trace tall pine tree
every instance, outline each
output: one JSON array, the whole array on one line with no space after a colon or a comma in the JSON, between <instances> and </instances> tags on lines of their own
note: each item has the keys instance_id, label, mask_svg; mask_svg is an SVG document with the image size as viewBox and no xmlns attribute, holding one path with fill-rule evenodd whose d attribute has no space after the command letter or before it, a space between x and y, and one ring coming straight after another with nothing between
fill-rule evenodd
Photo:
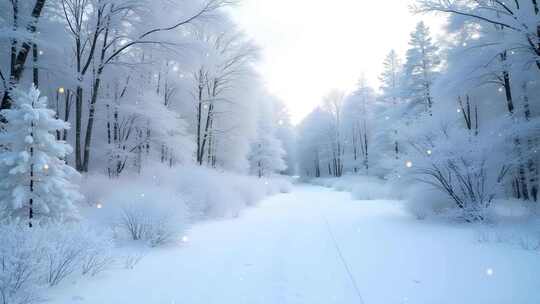
<instances>
[{"instance_id":1,"label":"tall pine tree","mask_svg":"<svg viewBox=\"0 0 540 304\"><path fill-rule=\"evenodd\" d=\"M437 74L438 69L441 62L438 52L438 47L432 41L429 28L423 22L419 22L416 27L415 31L411 35L411 39L409 43L410 48L407 52L404 74L403 92L410 102L412 107L415 107L423 105L425 110L430 113L433 103L432 87Z\"/></svg>"},{"instance_id":2,"label":"tall pine tree","mask_svg":"<svg viewBox=\"0 0 540 304\"><path fill-rule=\"evenodd\" d=\"M69 125L65 122L55 118L55 112L47 108L47 99L40 96L40 91L33 87L27 92L14 90L12 108L3 110L0 113L8 122L5 126L4 132L0 133L0 141L3 145L3 149L0 153L0 216L22 219L27 218L30 227L39 219L65 220L76 217L77 213L74 203L81 198L76 186L72 181L78 177L78 173L65 163L64 159L73 149L63 141L58 141L55 136L56 131L68 129Z\"/></svg>"},{"instance_id":3,"label":"tall pine tree","mask_svg":"<svg viewBox=\"0 0 540 304\"><path fill-rule=\"evenodd\" d=\"M394 105L396 105L401 94L399 93L401 79L402 69L403 69L401 60L395 50L391 50L385 59L383 63L383 71L379 78L381 82L382 97L385 101L389 101Z\"/></svg>"}]
</instances>

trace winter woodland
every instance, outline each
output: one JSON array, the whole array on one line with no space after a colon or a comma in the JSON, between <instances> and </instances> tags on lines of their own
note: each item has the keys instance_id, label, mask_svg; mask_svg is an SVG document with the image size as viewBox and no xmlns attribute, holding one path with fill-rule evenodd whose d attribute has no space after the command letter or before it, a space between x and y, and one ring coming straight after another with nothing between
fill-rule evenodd
<instances>
[{"instance_id":1,"label":"winter woodland","mask_svg":"<svg viewBox=\"0 0 540 304\"><path fill-rule=\"evenodd\" d=\"M227 228L241 236L253 229L258 238L253 246L265 249L272 242L295 249L299 241L314 247L321 242L309 239L325 226L343 264L332 267L322 261L328 257L314 255L328 273L344 265L355 292L341 303L377 303L376 288L367 288L368 280L354 278L363 272L352 270L338 243L359 244L353 233L337 239L331 229L341 218L339 234L353 215L363 216L364 209L350 209L353 203L322 186L347 193L381 212L403 206L402 220L437 233L430 220L469 231L481 229L482 243L491 243L491 234L503 234L492 226L516 227L528 236L506 241L524 249L522 274L532 268L537 276L540 264L532 262L540 250L538 218L540 147L540 4L535 0L416 0L409 10L419 18L405 53L389 49L376 87L360 74L355 90L331 89L316 108L295 126L286 103L270 93L258 67L262 50L231 16L238 2L227 0L0 0L0 277L0 304L28 304L52 300L70 292L69 282L105 283L103 273L135 272L140 262L160 260L155 247L186 252L188 264L206 256L189 252L190 232L208 242L200 247L215 248L223 236L232 245L239 240L226 237ZM284 257L261 269L309 270L309 259L289 264ZM540 282L538 277L519 287L522 303L540 299L537 291L527 287ZM430 15L445 20L444 33L436 35L421 18ZM284 288L275 288L267 298L270 303L317 303L312 301L294 302L290 296L276 297ZM88 298L104 303L132 292L120 289L106 298ZM395 222L373 221L379 231L391 231ZM436 303L444 294L428 295L415 303ZM247 236L238 251L251 254ZM173 277L179 280L197 275L180 271ZM224 218L240 224L240 229L215 220ZM405 229L402 235L418 242L417 235ZM291 284L308 284L288 273ZM475 303L482 303L483 289L479 289ZM442 236L440 245L456 248ZM363 292L371 292L371 301L364 301ZM140 265L147 277L152 267ZM504 259L506 251L491 248ZM393 300L408 301L411 296ZM475 265L477 256L467 263ZM233 291L239 286L229 282Z\"/></svg>"}]
</instances>

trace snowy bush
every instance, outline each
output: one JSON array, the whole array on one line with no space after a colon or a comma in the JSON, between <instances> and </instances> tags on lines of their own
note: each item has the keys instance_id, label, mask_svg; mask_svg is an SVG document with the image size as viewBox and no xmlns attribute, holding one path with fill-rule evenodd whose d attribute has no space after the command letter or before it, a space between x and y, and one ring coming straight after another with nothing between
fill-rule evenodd
<instances>
[{"instance_id":1,"label":"snowy bush","mask_svg":"<svg viewBox=\"0 0 540 304\"><path fill-rule=\"evenodd\" d=\"M42 233L46 234L46 244L44 248L43 257L45 265L45 280L51 286L55 286L70 275L80 271L83 274L89 274L94 275L106 269L112 262L111 252L113 245L110 236L105 233L99 234L88 225L83 223L74 223L70 224L51 224L40 229Z\"/></svg>"},{"instance_id":2,"label":"snowy bush","mask_svg":"<svg viewBox=\"0 0 540 304\"><path fill-rule=\"evenodd\" d=\"M153 247L173 242L180 236L187 227L189 216L186 204L186 199L181 192L182 188L175 185L173 175L165 174L169 169L160 167L158 170L136 177L121 177L117 179L110 179L106 176L100 175L92 175L87 177L82 190L88 200L87 208L80 210L90 221L103 226L114 226L115 237L145 242Z\"/></svg>"},{"instance_id":3,"label":"snowy bush","mask_svg":"<svg viewBox=\"0 0 540 304\"><path fill-rule=\"evenodd\" d=\"M420 184L412 184L407 191L405 195L406 207L409 212L414 215L417 219L422 220L432 216L441 215L454 207L454 205L450 198L442 192L428 185Z\"/></svg>"},{"instance_id":4,"label":"snowy bush","mask_svg":"<svg viewBox=\"0 0 540 304\"><path fill-rule=\"evenodd\" d=\"M94 275L106 269L112 261L110 253L112 248L111 238L106 234L98 234L87 225L82 223L65 224L61 223L49 223L45 225L36 225L32 229L21 223L8 222L0 224L0 297L1 303L10 304L27 304L41 300L40 294L46 286L55 286L71 275L80 274L87 274Z\"/></svg>"},{"instance_id":5,"label":"snowy bush","mask_svg":"<svg viewBox=\"0 0 540 304\"><path fill-rule=\"evenodd\" d=\"M511 176L512 166L511 149L507 149L503 146L513 138L513 125L508 121L487 122L479 123L474 111L477 106L473 101L468 99L458 99L458 115L452 117L445 115L450 111L456 111L454 104L449 110L447 105L439 105L433 108L433 115L441 117L441 121L435 121L432 116L425 114L421 116L407 128L402 131L409 138L414 138L414 146L410 149L400 165L396 167L397 174L412 182L420 182L440 192L453 202L452 212L454 217L469 222L484 220L487 212L496 198L503 196L502 190L507 177ZM490 133L496 132L499 136L487 136L488 129Z\"/></svg>"},{"instance_id":6,"label":"snowy bush","mask_svg":"<svg viewBox=\"0 0 540 304\"><path fill-rule=\"evenodd\" d=\"M164 210L156 208L152 206L134 203L123 206L119 226L128 233L132 240L142 240L147 242L150 246L154 247L173 242L182 230L177 231L175 225L175 219Z\"/></svg>"},{"instance_id":7,"label":"snowy bush","mask_svg":"<svg viewBox=\"0 0 540 304\"><path fill-rule=\"evenodd\" d=\"M350 175L345 175L339 178L322 178L311 180L310 183L321 186L331 188L337 191L350 192L353 199L358 200L396 199L401 199L403 195L401 189L404 187L395 181L389 181L372 176Z\"/></svg>"},{"instance_id":8,"label":"snowy bush","mask_svg":"<svg viewBox=\"0 0 540 304\"><path fill-rule=\"evenodd\" d=\"M272 195L278 193L290 193L292 190L292 183L291 179L285 176L274 176L268 180L268 182L267 186L269 189L268 195Z\"/></svg>"},{"instance_id":9,"label":"snowy bush","mask_svg":"<svg viewBox=\"0 0 540 304\"><path fill-rule=\"evenodd\" d=\"M124 257L124 268L127 269L131 270L135 268L135 267L144 257L145 256L143 252L138 252L130 254Z\"/></svg>"},{"instance_id":10,"label":"snowy bush","mask_svg":"<svg viewBox=\"0 0 540 304\"><path fill-rule=\"evenodd\" d=\"M239 195L239 199L244 202L246 206L251 206L255 205L258 201L262 200L267 193L260 190L265 187L265 183L262 179L258 180L250 177L245 177L243 182L234 184L231 190Z\"/></svg>"},{"instance_id":11,"label":"snowy bush","mask_svg":"<svg viewBox=\"0 0 540 304\"><path fill-rule=\"evenodd\" d=\"M261 179L228 172L223 172L199 166L184 166L174 170L160 164L154 164L141 175L111 179L103 175L91 175L86 177L82 190L88 201L87 207L80 212L91 221L104 226L113 224L117 237L145 241L151 246L157 246L176 241L184 232L190 222L206 218L229 218L238 216L244 208L254 205L268 195L289 192L292 186L290 181L285 177L275 176Z\"/></svg>"},{"instance_id":12,"label":"snowy bush","mask_svg":"<svg viewBox=\"0 0 540 304\"><path fill-rule=\"evenodd\" d=\"M186 166L174 172L166 174L167 184L180 192L182 196L186 199L186 203L190 211L194 217L211 218L236 217L242 209L252 205L261 200L267 195L277 193L277 190L287 190L284 182L276 181L274 185L274 178L260 179L253 177L249 177L229 172L221 172L202 167L190 167ZM279 189L271 191L272 184ZM279 187L278 183L283 183Z\"/></svg>"},{"instance_id":13,"label":"snowy bush","mask_svg":"<svg viewBox=\"0 0 540 304\"><path fill-rule=\"evenodd\" d=\"M39 283L40 275L43 274L44 265L41 257L43 242L40 235L32 232L30 229L21 225L4 223L0 225L0 302L4 304L27 304L35 302L40 299L39 294L40 287Z\"/></svg>"}]
</instances>

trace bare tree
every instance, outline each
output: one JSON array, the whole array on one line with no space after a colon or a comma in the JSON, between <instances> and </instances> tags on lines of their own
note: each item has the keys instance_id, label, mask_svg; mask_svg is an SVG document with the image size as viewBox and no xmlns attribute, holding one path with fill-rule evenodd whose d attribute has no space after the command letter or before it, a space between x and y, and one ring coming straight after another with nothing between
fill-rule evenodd
<instances>
[{"instance_id":1,"label":"bare tree","mask_svg":"<svg viewBox=\"0 0 540 304\"><path fill-rule=\"evenodd\" d=\"M345 97L344 92L334 90L325 97L324 104L325 108L332 118L329 134L331 137L331 148L332 153L331 170L336 177L342 176L344 164L343 165L344 143L342 133L342 114Z\"/></svg>"},{"instance_id":2,"label":"bare tree","mask_svg":"<svg viewBox=\"0 0 540 304\"><path fill-rule=\"evenodd\" d=\"M216 112L216 106L220 103L228 103L232 102L223 96L234 86L234 82L242 74L247 64L255 57L257 52L251 43L245 41L242 35L238 33L229 34L225 33L209 36L200 32L200 39L209 44L217 56L218 63L214 66L210 67L202 65L195 74L196 90L195 94L196 98L197 158L198 165L203 165L206 160L211 162L215 158L214 156L216 145L212 143L216 134L214 128L216 127L215 120L217 115L224 114Z\"/></svg>"},{"instance_id":3,"label":"bare tree","mask_svg":"<svg viewBox=\"0 0 540 304\"><path fill-rule=\"evenodd\" d=\"M77 170L87 172L91 153L91 146L95 120L96 107L99 96L103 74L107 66L114 64L116 59L134 47L147 44L168 44L162 41L151 38L157 33L171 31L192 23L231 2L227 0L208 0L192 15L168 27L158 27L147 30L142 33L133 37L126 35L120 27L126 23L126 17L136 13L139 3L135 1L73 0L62 0L62 6L67 23L75 44L76 71L78 76L78 84L76 89L75 114L75 160ZM83 80L90 70L93 73L86 127L83 131ZM93 13L92 19L88 17L89 12Z\"/></svg>"},{"instance_id":4,"label":"bare tree","mask_svg":"<svg viewBox=\"0 0 540 304\"><path fill-rule=\"evenodd\" d=\"M497 0L419 0L417 5L413 6L413 10L417 12L433 12L435 11L458 15L468 18L480 24L493 26L507 30L513 33L522 41L515 46L520 49L525 46L529 51L531 55L532 61L540 70L540 24L537 23L535 27L531 27L527 18L533 19L539 15L539 7L536 0L530 0L531 5L525 5L524 0L505 1Z\"/></svg>"}]
</instances>

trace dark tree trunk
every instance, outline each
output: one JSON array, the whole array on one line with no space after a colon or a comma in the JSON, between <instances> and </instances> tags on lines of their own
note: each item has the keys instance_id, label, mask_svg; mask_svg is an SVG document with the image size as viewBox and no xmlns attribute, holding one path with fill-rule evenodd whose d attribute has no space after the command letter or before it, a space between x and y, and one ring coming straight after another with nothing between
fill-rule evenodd
<instances>
[{"instance_id":1,"label":"dark tree trunk","mask_svg":"<svg viewBox=\"0 0 540 304\"><path fill-rule=\"evenodd\" d=\"M66 90L65 93L66 93L65 98L64 120L66 122L68 122L69 121L71 105L71 101L70 100L71 94L70 90ZM63 132L62 140L65 141L67 140L67 136L68 132L67 129L64 129Z\"/></svg>"},{"instance_id":2,"label":"dark tree trunk","mask_svg":"<svg viewBox=\"0 0 540 304\"><path fill-rule=\"evenodd\" d=\"M198 98L197 119L197 161L199 165L202 165L202 157L203 153L201 145L202 143L201 133L202 129L202 118L203 102L202 97L203 99L203 92L204 88L202 82L202 71L199 71L199 80L200 82L198 88Z\"/></svg>"},{"instance_id":3,"label":"dark tree trunk","mask_svg":"<svg viewBox=\"0 0 540 304\"><path fill-rule=\"evenodd\" d=\"M83 171L82 161L81 144L82 122L82 115L83 93L83 89L79 84L76 89L75 112L75 162L76 168L79 172Z\"/></svg>"},{"instance_id":4,"label":"dark tree trunk","mask_svg":"<svg viewBox=\"0 0 540 304\"><path fill-rule=\"evenodd\" d=\"M91 147L91 142L93 133L93 129L95 118L96 103L97 101L99 89L100 88L102 68L99 68L96 77L94 84L91 101L89 107L88 121L86 129L84 148L84 154L83 161L81 169L82 172L88 172L90 155Z\"/></svg>"},{"instance_id":5,"label":"dark tree trunk","mask_svg":"<svg viewBox=\"0 0 540 304\"><path fill-rule=\"evenodd\" d=\"M32 60L33 80L33 82L36 88L39 88L39 70L38 61L39 55L38 48L36 43L33 43L32 46L32 54L33 52Z\"/></svg>"},{"instance_id":6,"label":"dark tree trunk","mask_svg":"<svg viewBox=\"0 0 540 304\"><path fill-rule=\"evenodd\" d=\"M529 184L530 198L537 203L538 199L538 193L539 189L538 180L538 169L537 164L534 158L530 153L534 153L536 150L534 139L530 136L528 136L527 141L527 149L528 153L527 158L527 166L529 177ZM527 84L528 83L524 82L522 87L523 91L523 99L524 115L527 122L529 122L531 118L530 103L529 101Z\"/></svg>"},{"instance_id":7,"label":"dark tree trunk","mask_svg":"<svg viewBox=\"0 0 540 304\"><path fill-rule=\"evenodd\" d=\"M511 114L515 113L514 112L514 106L512 92L511 86L510 75L509 73L505 68L502 73L503 75L503 81L508 111ZM500 55L501 59L501 61L504 65L504 63L507 59L507 52L505 51Z\"/></svg>"},{"instance_id":8,"label":"dark tree trunk","mask_svg":"<svg viewBox=\"0 0 540 304\"><path fill-rule=\"evenodd\" d=\"M12 61L10 74L9 87L5 92L0 105L0 109L7 109L11 108L12 100L10 96L10 92L19 82L23 74L27 58L33 43L30 41L24 41L22 44L21 49L15 54L13 47L17 45L12 42L11 57ZM45 4L46 0L36 0L34 7L31 14L32 20L28 23L27 27L27 31L31 34L36 33L37 23L42 11Z\"/></svg>"}]
</instances>

